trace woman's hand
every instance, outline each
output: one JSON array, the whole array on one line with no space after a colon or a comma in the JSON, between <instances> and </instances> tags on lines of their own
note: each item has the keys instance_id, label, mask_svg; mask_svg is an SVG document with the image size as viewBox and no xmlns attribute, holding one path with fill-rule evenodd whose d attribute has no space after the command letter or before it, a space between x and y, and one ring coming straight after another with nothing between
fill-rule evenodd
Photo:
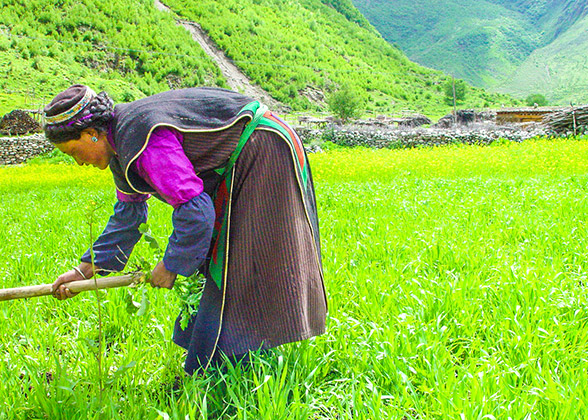
<instances>
[{"instance_id":1,"label":"woman's hand","mask_svg":"<svg viewBox=\"0 0 588 420\"><path fill-rule=\"evenodd\" d=\"M92 265L88 263L83 262L75 269L73 269L59 276L52 286L52 292L54 297L60 300L64 300L73 297L78 294L70 291L64 284L74 281L84 280L92 277L93 275Z\"/></svg>"},{"instance_id":2,"label":"woman's hand","mask_svg":"<svg viewBox=\"0 0 588 420\"><path fill-rule=\"evenodd\" d=\"M163 287L163 288L172 289L178 274L168 271L163 263L164 262L159 262L156 266L152 272L150 283L151 283L152 287L158 288Z\"/></svg>"}]
</instances>

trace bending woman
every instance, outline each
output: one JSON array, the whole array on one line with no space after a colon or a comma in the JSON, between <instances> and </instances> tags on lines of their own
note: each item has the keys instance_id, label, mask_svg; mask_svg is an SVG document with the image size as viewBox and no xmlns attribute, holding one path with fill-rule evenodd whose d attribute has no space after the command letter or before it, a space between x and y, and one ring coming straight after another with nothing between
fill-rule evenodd
<instances>
[{"instance_id":1,"label":"bending woman","mask_svg":"<svg viewBox=\"0 0 588 420\"><path fill-rule=\"evenodd\" d=\"M134 246L141 237L137 227L147 219L147 198L153 196L173 206L173 229L163 259L153 270L151 282L154 287L172 288L177 275L189 276L199 271L205 275L206 281L197 314L191 318L188 327L183 331L176 320L173 341L188 351L184 369L190 374L205 369L224 354L238 359L253 351L313 337L324 332L327 306L321 264L317 212L311 172L301 141L291 128L257 101L237 93L218 88L192 88L166 92L115 107L105 91L97 95L88 86L74 85L57 95L45 109L46 123L44 128L46 136L58 149L74 158L79 165L91 164L101 169L111 168L118 198L105 229L93 245L94 267L89 249L82 257L80 265L58 277L54 284L54 296L63 299L74 296L63 283L89 278L95 273L122 271Z\"/></svg>"}]
</instances>

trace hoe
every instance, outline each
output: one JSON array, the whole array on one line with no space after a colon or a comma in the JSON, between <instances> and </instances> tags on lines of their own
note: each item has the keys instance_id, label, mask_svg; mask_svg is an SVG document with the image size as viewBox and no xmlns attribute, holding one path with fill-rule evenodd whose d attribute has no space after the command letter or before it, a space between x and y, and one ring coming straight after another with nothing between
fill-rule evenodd
<instances>
[{"instance_id":1,"label":"hoe","mask_svg":"<svg viewBox=\"0 0 588 420\"><path fill-rule=\"evenodd\" d=\"M65 284L71 291L75 293L93 290L123 287L137 284L144 281L144 274L140 272L121 276L84 280L67 283ZM52 284L42 284L40 285L19 287L15 288L0 289L0 301L19 299L52 295Z\"/></svg>"}]
</instances>

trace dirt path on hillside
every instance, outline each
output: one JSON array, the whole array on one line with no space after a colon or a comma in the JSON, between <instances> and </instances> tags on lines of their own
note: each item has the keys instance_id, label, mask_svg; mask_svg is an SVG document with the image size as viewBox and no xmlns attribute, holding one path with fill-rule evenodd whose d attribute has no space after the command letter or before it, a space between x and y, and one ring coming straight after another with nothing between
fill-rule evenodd
<instances>
[{"instance_id":1,"label":"dirt path on hillside","mask_svg":"<svg viewBox=\"0 0 588 420\"><path fill-rule=\"evenodd\" d=\"M230 89L241 92L246 95L259 100L274 110L283 111L287 109L284 105L272 98L269 94L259 87L253 84L249 79L224 53L205 32L198 23L184 20L176 18L178 25L181 25L189 31L193 38L202 48L217 64L222 73L225 78ZM154 4L157 9L163 11L173 13L170 8L158 0L154 0Z\"/></svg>"}]
</instances>

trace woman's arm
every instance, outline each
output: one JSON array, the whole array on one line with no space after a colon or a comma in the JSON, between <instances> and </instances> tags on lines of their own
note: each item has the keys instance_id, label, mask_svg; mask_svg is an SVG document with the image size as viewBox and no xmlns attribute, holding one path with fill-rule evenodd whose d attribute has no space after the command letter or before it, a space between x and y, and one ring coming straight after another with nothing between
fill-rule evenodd
<instances>
[{"instance_id":1,"label":"woman's arm","mask_svg":"<svg viewBox=\"0 0 588 420\"><path fill-rule=\"evenodd\" d=\"M114 207L114 213L110 218L104 230L94 243L92 247L94 255L94 263L95 267L99 267L99 273L116 272L123 270L134 247L141 237L139 230L139 226L147 221L148 209L146 201L130 202L118 200ZM89 248L81 258L81 262L92 263L92 257Z\"/></svg>"},{"instance_id":2,"label":"woman's arm","mask_svg":"<svg viewBox=\"0 0 588 420\"><path fill-rule=\"evenodd\" d=\"M53 284L53 296L61 300L75 296L63 284L68 282L87 279L92 277L95 270L99 275L123 270L134 247L140 238L139 226L147 220L147 205L145 201L149 196L133 197L131 201L121 201L121 199L130 199L130 197L119 197L119 201L114 205L114 213L110 218L104 230L94 243L92 247L94 255L94 267L92 263L92 257L89 250L82 256L80 265L69 271L60 275Z\"/></svg>"},{"instance_id":3,"label":"woman's arm","mask_svg":"<svg viewBox=\"0 0 588 420\"><path fill-rule=\"evenodd\" d=\"M139 175L154 188L165 201L174 207L172 219L174 229L169 239L163 260L152 273L152 286L172 288L177 273L188 277L195 272L207 256L210 245L215 217L214 208L211 198L203 190L203 182L196 174L192 164L186 156L182 147L183 139L181 133L172 129L160 127L152 133L148 145L136 161L136 169Z\"/></svg>"},{"instance_id":4,"label":"woman's arm","mask_svg":"<svg viewBox=\"0 0 588 420\"><path fill-rule=\"evenodd\" d=\"M174 229L170 236L168 244L163 260L164 265L169 271L186 276L192 275L202 263L207 256L210 245L215 217L214 208L211 198L203 191L201 194L178 206L171 215Z\"/></svg>"}]
</instances>

